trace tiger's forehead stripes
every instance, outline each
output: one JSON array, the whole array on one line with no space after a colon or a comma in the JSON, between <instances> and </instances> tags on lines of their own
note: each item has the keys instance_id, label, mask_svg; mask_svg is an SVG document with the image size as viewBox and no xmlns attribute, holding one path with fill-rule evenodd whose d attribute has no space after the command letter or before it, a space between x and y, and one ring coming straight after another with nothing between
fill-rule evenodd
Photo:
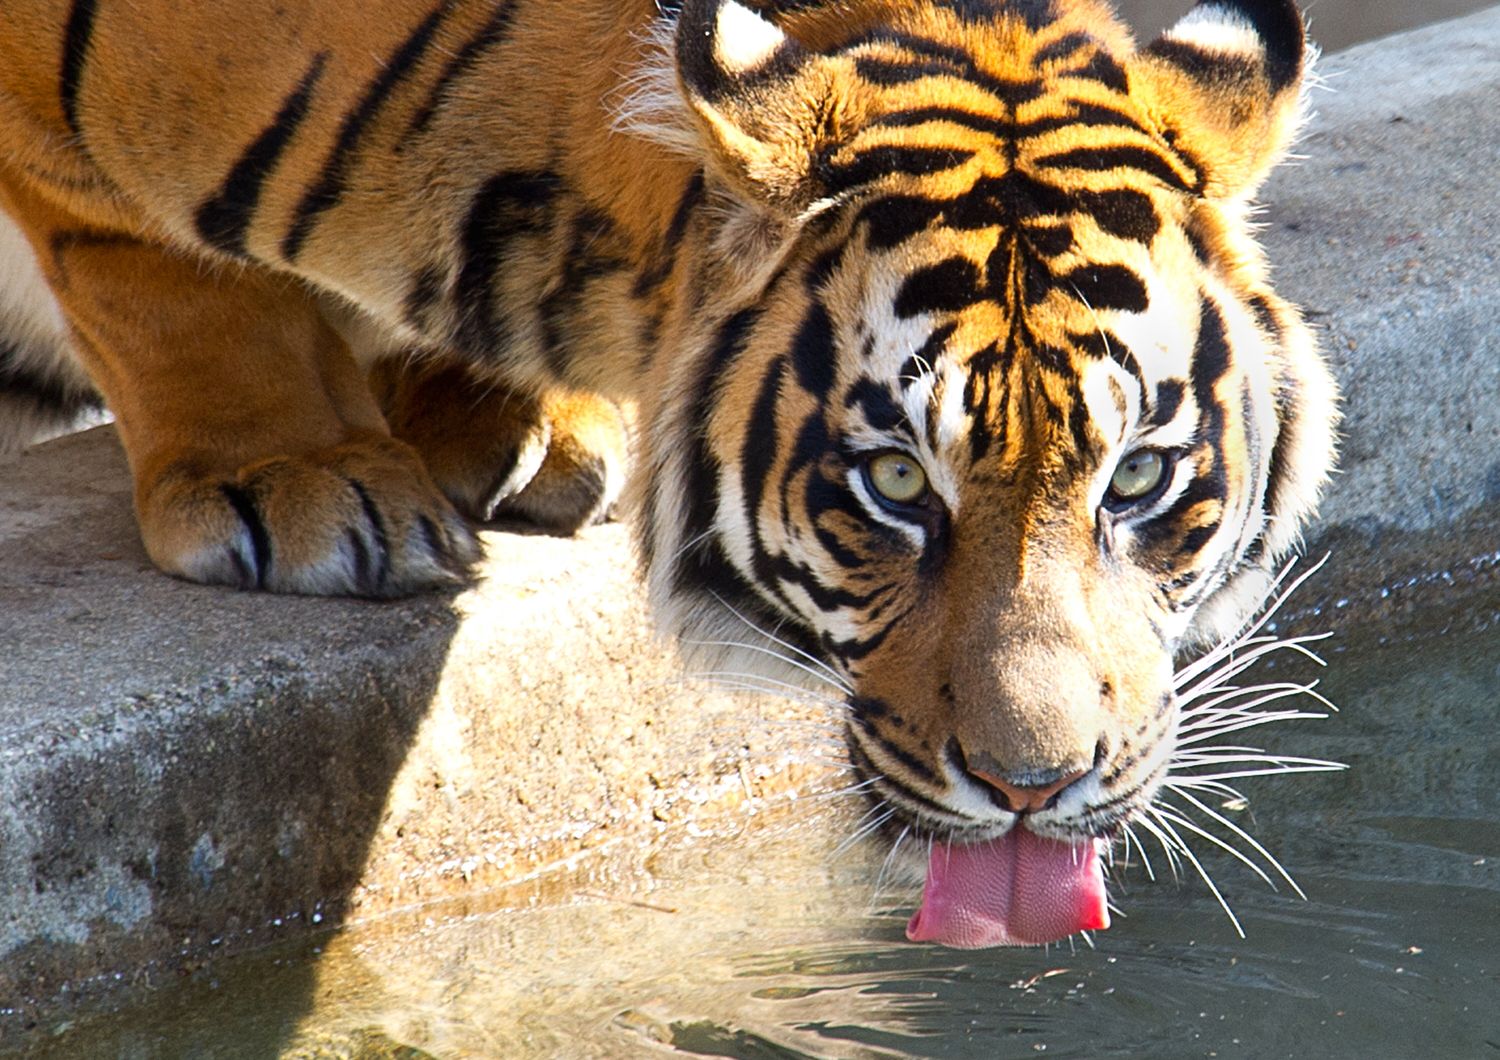
<instances>
[{"instance_id":1,"label":"tiger's forehead stripes","mask_svg":"<svg viewBox=\"0 0 1500 1060\"><path fill-rule=\"evenodd\" d=\"M907 244L943 233L944 249L907 271L890 304L896 318L954 328L954 314L979 338L957 354L966 360L964 403L970 416L970 459L981 459L1006 435L1010 393L1036 376L1041 409L1026 401L1015 408L1063 425L1079 452L1098 447L1104 436L1090 438L1086 403L1078 392L1076 357L1108 357L1141 376L1127 342L1112 342L1099 314L1138 316L1150 310L1148 256L1177 197L1190 194L1200 181L1192 167L1133 113L1125 72L1088 32L1062 24L1020 46L985 38L1015 34L1013 23L968 26L969 49L935 41L914 30L882 30L848 44L860 76L884 89L883 103L864 131L824 162L823 176L835 185L864 185L854 224L869 250L902 255ZM1159 397L1143 377L1139 405L1152 411L1181 403L1170 386ZM1079 148L1075 138L1104 129L1110 139ZM942 79L942 104L934 104L933 79ZM992 68L985 65L991 55L1014 57Z\"/></svg>"}]
</instances>

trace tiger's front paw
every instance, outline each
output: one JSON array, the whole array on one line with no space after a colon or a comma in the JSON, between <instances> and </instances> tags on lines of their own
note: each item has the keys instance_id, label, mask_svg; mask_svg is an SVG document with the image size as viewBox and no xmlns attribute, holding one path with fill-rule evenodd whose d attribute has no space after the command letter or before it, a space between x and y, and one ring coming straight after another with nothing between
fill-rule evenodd
<instances>
[{"instance_id":1,"label":"tiger's front paw","mask_svg":"<svg viewBox=\"0 0 1500 1060\"><path fill-rule=\"evenodd\" d=\"M473 533L428 476L416 452L393 438L369 437L310 454L265 458L224 474L198 467L188 460L173 463L137 487L137 505L143 538L153 560L166 572L199 582L292 593L392 597L463 582L480 551Z\"/></svg>"},{"instance_id":2,"label":"tiger's front paw","mask_svg":"<svg viewBox=\"0 0 1500 1060\"><path fill-rule=\"evenodd\" d=\"M481 380L460 364L442 361L388 362L377 364L370 379L394 434L417 449L437 484L461 511L482 523L503 517L521 518L556 534L568 534L607 517L623 486L627 465L628 427L620 406L600 397L557 390L538 397Z\"/></svg>"},{"instance_id":3,"label":"tiger's front paw","mask_svg":"<svg viewBox=\"0 0 1500 1060\"><path fill-rule=\"evenodd\" d=\"M618 405L590 395L549 395L540 402L540 423L547 443L540 459L526 474L517 474L495 491L490 501L490 517L513 516L521 518L554 533L569 534L607 518L622 489L627 465L628 434L625 419Z\"/></svg>"}]
</instances>

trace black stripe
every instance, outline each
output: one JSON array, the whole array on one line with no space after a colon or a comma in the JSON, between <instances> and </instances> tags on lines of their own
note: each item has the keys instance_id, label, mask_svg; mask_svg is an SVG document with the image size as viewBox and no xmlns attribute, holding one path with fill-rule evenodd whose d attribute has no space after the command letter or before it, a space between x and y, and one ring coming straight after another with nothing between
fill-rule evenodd
<instances>
[{"instance_id":1,"label":"black stripe","mask_svg":"<svg viewBox=\"0 0 1500 1060\"><path fill-rule=\"evenodd\" d=\"M238 516L250 537L252 551L249 569L245 565L245 557L236 549L230 548L231 557L241 575L241 588L265 589L272 559L272 543L270 535L252 498L247 491L235 485L226 483L221 485L221 492Z\"/></svg>"},{"instance_id":2,"label":"black stripe","mask_svg":"<svg viewBox=\"0 0 1500 1060\"><path fill-rule=\"evenodd\" d=\"M862 78L879 87L893 87L928 78L941 77L963 78L961 71L948 64L936 62L914 62L910 60L894 60L867 56L857 58L855 64L856 70Z\"/></svg>"},{"instance_id":3,"label":"black stripe","mask_svg":"<svg viewBox=\"0 0 1500 1060\"><path fill-rule=\"evenodd\" d=\"M564 255L560 272L554 276L547 295L538 306L545 351L550 367L560 376L566 378L577 350L568 347L568 328L579 316L586 304L585 289L595 281L617 273L628 267L628 263L608 251L613 244L614 224L607 215L597 210L582 208L568 220L568 248Z\"/></svg>"},{"instance_id":4,"label":"black stripe","mask_svg":"<svg viewBox=\"0 0 1500 1060\"><path fill-rule=\"evenodd\" d=\"M821 304L815 302L809 309L797 331L790 352L798 384L816 398L822 399L833 387L836 361L834 328L828 312Z\"/></svg>"},{"instance_id":5,"label":"black stripe","mask_svg":"<svg viewBox=\"0 0 1500 1060\"><path fill-rule=\"evenodd\" d=\"M957 330L957 321L949 321L931 332L920 348L912 352L903 362L898 374L898 381L904 391L925 373L934 371L938 360L946 348L947 344Z\"/></svg>"},{"instance_id":6,"label":"black stripe","mask_svg":"<svg viewBox=\"0 0 1500 1060\"><path fill-rule=\"evenodd\" d=\"M1095 81L1117 92L1125 94L1129 91L1128 76L1126 70L1112 57L1102 50L1095 53L1084 66L1071 70L1057 71L1058 76L1074 77Z\"/></svg>"},{"instance_id":7,"label":"black stripe","mask_svg":"<svg viewBox=\"0 0 1500 1060\"><path fill-rule=\"evenodd\" d=\"M1084 147L1046 155L1036 160L1036 166L1048 168L1069 168L1090 171L1106 171L1118 168L1134 168L1155 177L1170 187L1186 192L1194 190L1162 156L1146 148L1134 146L1117 146L1106 148Z\"/></svg>"},{"instance_id":8,"label":"black stripe","mask_svg":"<svg viewBox=\"0 0 1500 1060\"><path fill-rule=\"evenodd\" d=\"M1069 332L1069 340L1081 351L1095 358L1112 360L1132 376L1144 401L1145 387L1144 371L1132 350L1115 334L1101 327L1089 332Z\"/></svg>"},{"instance_id":9,"label":"black stripe","mask_svg":"<svg viewBox=\"0 0 1500 1060\"><path fill-rule=\"evenodd\" d=\"M1121 238L1149 244L1160 230L1161 222L1149 195L1129 189L1114 189L1103 191L1081 191L1076 194L1081 205L1096 221L1105 232Z\"/></svg>"},{"instance_id":10,"label":"black stripe","mask_svg":"<svg viewBox=\"0 0 1500 1060\"><path fill-rule=\"evenodd\" d=\"M1233 85L1237 82L1247 86L1254 83L1261 71L1261 63L1252 56L1202 48L1188 41L1164 37L1152 42L1148 49L1149 53L1172 65L1191 78L1216 87Z\"/></svg>"},{"instance_id":11,"label":"black stripe","mask_svg":"<svg viewBox=\"0 0 1500 1060\"><path fill-rule=\"evenodd\" d=\"M23 367L22 350L0 339L0 397L22 400L53 417L63 418L104 408L102 400L89 389L71 385L34 367ZM25 359L37 363L31 357Z\"/></svg>"},{"instance_id":12,"label":"black stripe","mask_svg":"<svg viewBox=\"0 0 1500 1060\"><path fill-rule=\"evenodd\" d=\"M1181 406L1187 390L1181 380L1169 379L1158 383L1155 389L1155 396L1150 406L1148 423L1153 426L1166 426L1175 418Z\"/></svg>"},{"instance_id":13,"label":"black stripe","mask_svg":"<svg viewBox=\"0 0 1500 1060\"><path fill-rule=\"evenodd\" d=\"M695 172L682 193L672 219L653 260L639 273L632 293L637 297L644 297L669 278L675 266L680 245L693 215L703 199L705 188L705 172L700 169Z\"/></svg>"},{"instance_id":14,"label":"black stripe","mask_svg":"<svg viewBox=\"0 0 1500 1060\"><path fill-rule=\"evenodd\" d=\"M1082 265L1057 278L1056 285L1078 297L1093 309L1115 309L1138 313L1144 312L1149 304L1146 286L1134 272L1125 265Z\"/></svg>"},{"instance_id":15,"label":"black stripe","mask_svg":"<svg viewBox=\"0 0 1500 1060\"><path fill-rule=\"evenodd\" d=\"M889 635L910 613L910 608L892 617L871 636L863 638L856 637L845 640L839 640L826 633L822 634L819 639L820 645L829 655L846 663L856 662L865 658L874 653L882 645ZM842 600L835 600L833 606L841 606ZM856 605L861 598L854 597Z\"/></svg>"},{"instance_id":16,"label":"black stripe","mask_svg":"<svg viewBox=\"0 0 1500 1060\"><path fill-rule=\"evenodd\" d=\"M850 740L851 760L865 776L882 776L899 794L899 798L919 805L935 815L951 820L953 811L935 800L911 789L905 779L897 779L879 768L857 744ZM898 745L893 744L874 729L868 722L851 719L850 724L859 724L861 729L879 744L884 752L896 760L914 776L935 786L942 786L942 782L932 769L908 751Z\"/></svg>"},{"instance_id":17,"label":"black stripe","mask_svg":"<svg viewBox=\"0 0 1500 1060\"><path fill-rule=\"evenodd\" d=\"M247 230L260 198L264 183L307 114L313 91L324 70L328 54L324 51L318 53L298 85L285 100L272 122L254 140L231 169L217 193L201 205L195 216L195 225L201 238L220 250L238 256L245 256Z\"/></svg>"},{"instance_id":18,"label":"black stripe","mask_svg":"<svg viewBox=\"0 0 1500 1060\"><path fill-rule=\"evenodd\" d=\"M60 102L68 128L76 138L82 138L78 110L78 97L83 73L87 62L97 9L97 0L73 0L65 27L59 83Z\"/></svg>"},{"instance_id":19,"label":"black stripe","mask_svg":"<svg viewBox=\"0 0 1500 1060\"><path fill-rule=\"evenodd\" d=\"M892 433L903 429L910 431L905 412L892 395L888 386L868 377L861 377L849 390L844 399L845 408L858 408L867 424L875 430L884 433Z\"/></svg>"},{"instance_id":20,"label":"black stripe","mask_svg":"<svg viewBox=\"0 0 1500 1060\"><path fill-rule=\"evenodd\" d=\"M932 0L935 6L949 9L966 21L977 22L993 21L1002 18L1020 18L1031 32L1039 32L1056 19L1051 0Z\"/></svg>"},{"instance_id":21,"label":"black stripe","mask_svg":"<svg viewBox=\"0 0 1500 1060\"><path fill-rule=\"evenodd\" d=\"M971 418L969 436L972 461L976 463L984 458L993 444L997 443L1003 448L1009 421L1002 412L993 425L986 421L993 399L994 379L1007 377L1015 358L1016 324L1020 319L1020 314L1014 314L1011 332L1007 337L1003 347L994 342L976 352L968 361L963 400Z\"/></svg>"},{"instance_id":22,"label":"black stripe","mask_svg":"<svg viewBox=\"0 0 1500 1060\"><path fill-rule=\"evenodd\" d=\"M1045 86L1038 80L1013 81L996 78L979 69L970 55L959 48L925 38L881 29L845 45L847 50L870 44L882 44L901 49L920 57L919 61L862 56L855 59L856 72L877 84L889 86L908 83L927 77L949 76L965 80L1010 106L1033 102L1045 93Z\"/></svg>"},{"instance_id":23,"label":"black stripe","mask_svg":"<svg viewBox=\"0 0 1500 1060\"><path fill-rule=\"evenodd\" d=\"M925 124L946 122L1000 139L1022 140L1063 129L1096 128L1125 128L1149 134L1132 115L1102 104L1073 101L1069 112L1022 122L1006 117L995 117L952 106L938 105L893 111L871 120L871 127L909 128Z\"/></svg>"},{"instance_id":24,"label":"black stripe","mask_svg":"<svg viewBox=\"0 0 1500 1060\"><path fill-rule=\"evenodd\" d=\"M406 147L404 141L425 131L437 111L445 101L452 84L466 76L486 52L504 42L508 34L515 10L514 0L505 0L480 30L464 44L447 64L434 82L425 101L418 109L408 126L402 143L395 150L399 153Z\"/></svg>"},{"instance_id":25,"label":"black stripe","mask_svg":"<svg viewBox=\"0 0 1500 1060\"><path fill-rule=\"evenodd\" d=\"M442 267L437 265L429 265L420 270L416 275L409 290L403 301L403 319L412 327L419 331L425 331L427 327L426 320L427 313L440 297L445 277Z\"/></svg>"},{"instance_id":26,"label":"black stripe","mask_svg":"<svg viewBox=\"0 0 1500 1060\"><path fill-rule=\"evenodd\" d=\"M464 256L450 296L455 313L455 343L474 355L493 354L503 342L503 328L496 316L495 286L510 242L517 237L547 229L552 205L561 184L553 173L534 171L507 171L490 178L474 196L459 239Z\"/></svg>"},{"instance_id":27,"label":"black stripe","mask_svg":"<svg viewBox=\"0 0 1500 1060\"><path fill-rule=\"evenodd\" d=\"M856 224L863 223L866 227L867 247L871 250L888 250L909 239L943 216L947 203L916 196L883 196L862 206L855 219Z\"/></svg>"},{"instance_id":28,"label":"black stripe","mask_svg":"<svg viewBox=\"0 0 1500 1060\"><path fill-rule=\"evenodd\" d=\"M759 313L754 309L743 309L723 323L695 381L696 389L687 425L690 435L686 479L681 488L686 502L681 533L682 551L673 570L673 583L677 592L697 591L726 593L729 587L742 580L717 545L713 530L717 518L720 463L711 449L708 433L717 399L719 385L741 353ZM754 599L753 593L736 594L736 600Z\"/></svg>"},{"instance_id":29,"label":"black stripe","mask_svg":"<svg viewBox=\"0 0 1500 1060\"><path fill-rule=\"evenodd\" d=\"M1079 202L1071 192L1032 177L1017 170L1013 170L1000 177L989 177L976 181L968 193L939 205L949 226L964 230L971 230L998 227L1013 228L1020 222L1041 216L1066 216L1079 209Z\"/></svg>"},{"instance_id":30,"label":"black stripe","mask_svg":"<svg viewBox=\"0 0 1500 1060\"><path fill-rule=\"evenodd\" d=\"M364 538L353 527L349 531L349 537L355 552L356 584L362 594L379 596L385 594L391 566L389 540L386 523L378 507L364 485L353 479L345 479L359 499L371 532L375 553L373 566Z\"/></svg>"},{"instance_id":31,"label":"black stripe","mask_svg":"<svg viewBox=\"0 0 1500 1060\"><path fill-rule=\"evenodd\" d=\"M924 107L894 110L876 117L869 122L870 127L910 128L930 123L949 123L978 132L998 137L1010 136L1013 128L1005 119L981 114L962 108L951 106L935 105Z\"/></svg>"},{"instance_id":32,"label":"black stripe","mask_svg":"<svg viewBox=\"0 0 1500 1060\"><path fill-rule=\"evenodd\" d=\"M1071 226L1064 223L1034 223L1025 227L1021 237L1033 252L1047 258L1059 257L1074 247L1074 239Z\"/></svg>"},{"instance_id":33,"label":"black stripe","mask_svg":"<svg viewBox=\"0 0 1500 1060\"><path fill-rule=\"evenodd\" d=\"M819 168L819 175L829 191L843 191L896 173L914 176L924 176L957 168L973 158L974 151L958 148L937 148L913 146L884 145L859 151L847 162L829 163Z\"/></svg>"},{"instance_id":34,"label":"black stripe","mask_svg":"<svg viewBox=\"0 0 1500 1060\"><path fill-rule=\"evenodd\" d=\"M861 77L879 87L895 87L930 78L950 77L965 81L987 92L1006 105L1016 106L1035 101L1045 93L1045 86L1039 81L1007 81L981 74L968 63L959 66L938 60L895 60L867 56L857 58L855 62L856 70Z\"/></svg>"},{"instance_id":35,"label":"black stripe","mask_svg":"<svg viewBox=\"0 0 1500 1060\"><path fill-rule=\"evenodd\" d=\"M1218 532L1222 524L1222 520L1216 520L1210 523L1194 527L1185 534L1177 551L1179 556L1189 557L1195 555L1203 549L1206 545Z\"/></svg>"},{"instance_id":36,"label":"black stripe","mask_svg":"<svg viewBox=\"0 0 1500 1060\"><path fill-rule=\"evenodd\" d=\"M751 410L740 454L740 472L743 509L738 515L749 533L753 575L762 592L772 594L790 614L797 611L780 590L776 564L766 549L760 527L760 510L777 455L776 411L787 366L786 357L777 357L767 368Z\"/></svg>"},{"instance_id":37,"label":"black stripe","mask_svg":"<svg viewBox=\"0 0 1500 1060\"><path fill-rule=\"evenodd\" d=\"M864 555L846 545L835 529L831 529L823 523L823 517L831 513L843 515L856 526L865 525L867 518L842 482L831 481L820 474L815 473L808 476L804 497L806 515L813 528L814 537L832 562L847 570L862 570L866 562Z\"/></svg>"},{"instance_id":38,"label":"black stripe","mask_svg":"<svg viewBox=\"0 0 1500 1060\"><path fill-rule=\"evenodd\" d=\"M1288 460L1296 429L1295 391L1290 386L1277 387L1274 397L1276 417L1276 433L1272 442L1265 486L1264 509L1273 518L1284 508L1287 501L1282 495L1289 482ZM1258 323L1274 347L1280 349L1283 337L1283 326L1269 300L1264 294L1254 294L1248 301ZM1264 535L1254 542L1247 555L1250 560L1258 559L1264 549ZM1253 417L1247 416L1247 423L1253 423Z\"/></svg>"},{"instance_id":39,"label":"black stripe","mask_svg":"<svg viewBox=\"0 0 1500 1060\"><path fill-rule=\"evenodd\" d=\"M1203 297L1200 308L1200 318L1191 371L1194 397L1202 416L1219 408L1214 388L1231 368L1232 352L1227 336L1227 330L1222 313L1212 299Z\"/></svg>"},{"instance_id":40,"label":"black stripe","mask_svg":"<svg viewBox=\"0 0 1500 1060\"><path fill-rule=\"evenodd\" d=\"M1095 42L1094 38L1087 33L1074 31L1064 36L1039 50L1033 57L1033 63L1037 65L1066 58Z\"/></svg>"},{"instance_id":41,"label":"black stripe","mask_svg":"<svg viewBox=\"0 0 1500 1060\"><path fill-rule=\"evenodd\" d=\"M306 192L296 210L291 227L282 241L281 252L286 261L294 261L323 213L336 205L345 188L351 160L363 134L397 84L420 60L430 45L437 26L455 0L443 0L412 32L391 55L370 83L359 103L343 120L333 152L326 161L316 182Z\"/></svg>"},{"instance_id":42,"label":"black stripe","mask_svg":"<svg viewBox=\"0 0 1500 1060\"><path fill-rule=\"evenodd\" d=\"M904 781L893 777L878 767L858 743L852 738L846 742L850 752L851 761L860 775L867 778L882 777L899 793L899 798L915 803L942 817L951 819L953 811L928 797L910 789ZM884 750L909 770L913 775L940 787L942 783L930 768L901 747L891 744L873 728L868 719L879 716L868 706L854 707L855 700L850 700L851 716L848 722L851 726L856 724Z\"/></svg>"},{"instance_id":43,"label":"black stripe","mask_svg":"<svg viewBox=\"0 0 1500 1060\"><path fill-rule=\"evenodd\" d=\"M780 583L788 583L801 589L821 612L828 613L844 608L859 609L867 607L887 590L879 586L867 594L860 594L838 587L825 585L808 565L794 561L783 554L765 557L771 579L767 584L779 590ZM856 640L845 642L832 641L824 638L824 644L837 643L860 646L872 642ZM876 637L882 640L887 630L882 630Z\"/></svg>"},{"instance_id":44,"label":"black stripe","mask_svg":"<svg viewBox=\"0 0 1500 1060\"><path fill-rule=\"evenodd\" d=\"M1062 129L1101 128L1125 128L1151 135L1135 117L1121 110L1101 104L1074 101L1068 113L1017 123L1015 127L1015 135L1019 138L1033 137Z\"/></svg>"},{"instance_id":45,"label":"black stripe","mask_svg":"<svg viewBox=\"0 0 1500 1060\"><path fill-rule=\"evenodd\" d=\"M955 256L940 262L913 270L902 283L895 300L893 309L898 318L905 319L925 313L958 312L989 296L982 290L980 272L974 263L963 257Z\"/></svg>"}]
</instances>

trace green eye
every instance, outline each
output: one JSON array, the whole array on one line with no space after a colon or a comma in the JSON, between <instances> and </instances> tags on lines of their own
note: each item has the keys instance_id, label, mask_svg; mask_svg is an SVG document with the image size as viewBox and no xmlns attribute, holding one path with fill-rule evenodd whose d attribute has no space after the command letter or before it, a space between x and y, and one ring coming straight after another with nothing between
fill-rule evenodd
<instances>
[{"instance_id":1,"label":"green eye","mask_svg":"<svg viewBox=\"0 0 1500 1060\"><path fill-rule=\"evenodd\" d=\"M1169 462L1161 450L1141 449L1127 455L1114 472L1109 489L1110 499L1120 503L1128 503L1138 501L1152 494L1165 480Z\"/></svg>"},{"instance_id":2,"label":"green eye","mask_svg":"<svg viewBox=\"0 0 1500 1060\"><path fill-rule=\"evenodd\" d=\"M897 452L887 452L874 457L866 465L866 473L870 485L881 498L895 504L910 505L918 503L928 493L928 482L926 474L916 460L905 454Z\"/></svg>"}]
</instances>

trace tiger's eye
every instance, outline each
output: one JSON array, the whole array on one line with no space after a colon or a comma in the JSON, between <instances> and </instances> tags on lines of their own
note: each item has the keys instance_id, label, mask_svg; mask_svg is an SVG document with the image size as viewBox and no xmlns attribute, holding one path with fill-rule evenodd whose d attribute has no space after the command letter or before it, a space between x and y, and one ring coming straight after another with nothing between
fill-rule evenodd
<instances>
[{"instance_id":1,"label":"tiger's eye","mask_svg":"<svg viewBox=\"0 0 1500 1060\"><path fill-rule=\"evenodd\" d=\"M926 495L928 488L927 476L919 464L912 458L902 453L892 452L879 455L870 460L867 466L867 473L870 484L882 498L896 504L908 505L917 503Z\"/></svg>"},{"instance_id":2,"label":"tiger's eye","mask_svg":"<svg viewBox=\"0 0 1500 1060\"><path fill-rule=\"evenodd\" d=\"M1167 462L1161 450L1141 449L1126 456L1116 469L1110 483L1110 494L1115 500L1126 501L1138 500L1150 494L1161 484L1167 469Z\"/></svg>"}]
</instances>

